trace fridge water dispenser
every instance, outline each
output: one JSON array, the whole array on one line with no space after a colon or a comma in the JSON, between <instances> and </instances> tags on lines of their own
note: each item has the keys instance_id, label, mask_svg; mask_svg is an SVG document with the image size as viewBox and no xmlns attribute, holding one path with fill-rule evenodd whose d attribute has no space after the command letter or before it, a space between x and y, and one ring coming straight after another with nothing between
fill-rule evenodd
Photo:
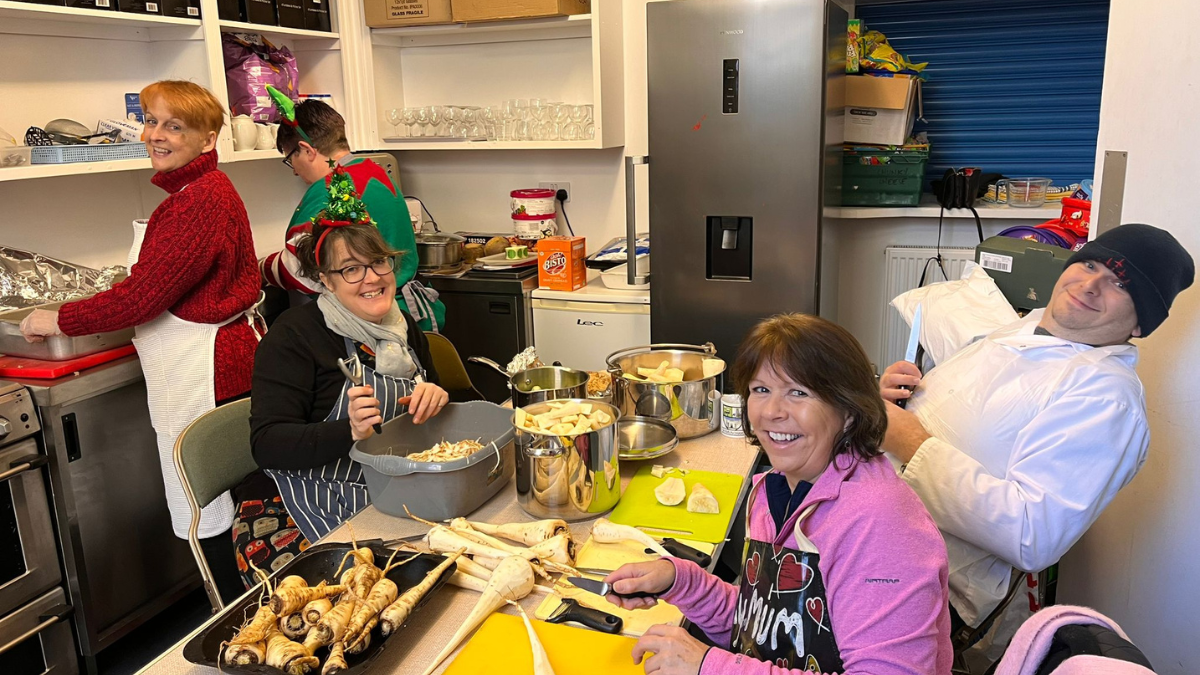
<instances>
[{"instance_id":1,"label":"fridge water dispenser","mask_svg":"<svg viewBox=\"0 0 1200 675\"><path fill-rule=\"evenodd\" d=\"M752 250L753 218L736 216L707 216L707 259L706 264L707 280L752 280Z\"/></svg>"}]
</instances>

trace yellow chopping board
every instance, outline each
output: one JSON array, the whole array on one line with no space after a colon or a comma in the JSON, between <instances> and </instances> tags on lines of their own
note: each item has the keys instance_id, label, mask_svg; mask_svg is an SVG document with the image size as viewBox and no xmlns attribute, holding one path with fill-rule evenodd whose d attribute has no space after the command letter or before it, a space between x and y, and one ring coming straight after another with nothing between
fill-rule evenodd
<instances>
[{"instance_id":1,"label":"yellow chopping board","mask_svg":"<svg viewBox=\"0 0 1200 675\"><path fill-rule=\"evenodd\" d=\"M623 675L644 674L643 665L634 665L631 654L636 641L632 638L602 633L572 626L551 624L534 620L532 624L548 656L556 675ZM445 671L445 675L528 675L533 672L532 652L527 631L520 617L495 612L484 623Z\"/></svg>"},{"instance_id":2,"label":"yellow chopping board","mask_svg":"<svg viewBox=\"0 0 1200 675\"><path fill-rule=\"evenodd\" d=\"M622 635L638 636L644 634L651 626L659 624L679 625L684 615L676 608L664 602L660 602L653 608L641 610L626 610L610 603L602 597L563 583L556 587L561 596L573 598L585 606L618 616L623 620ZM644 553L644 546L639 543L626 540L615 543L600 543L589 538L579 550L576 563L577 568L605 570L614 570L627 563L654 560L660 556ZM548 595L534 612L538 619L546 620L560 604L560 596ZM713 544L683 540L679 541L710 555L715 548ZM594 578L604 578L602 574L584 574Z\"/></svg>"}]
</instances>

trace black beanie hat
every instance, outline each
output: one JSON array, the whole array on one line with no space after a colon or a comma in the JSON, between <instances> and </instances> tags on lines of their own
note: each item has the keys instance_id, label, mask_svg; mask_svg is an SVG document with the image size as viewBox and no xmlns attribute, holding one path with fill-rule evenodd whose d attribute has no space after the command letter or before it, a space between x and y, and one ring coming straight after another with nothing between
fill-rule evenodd
<instances>
[{"instance_id":1,"label":"black beanie hat","mask_svg":"<svg viewBox=\"0 0 1200 675\"><path fill-rule=\"evenodd\" d=\"M1085 245L1068 259L1067 266L1085 260L1099 261L1124 282L1134 304L1142 337L1147 336L1165 320L1175 296L1193 283L1195 272L1194 260L1172 235L1164 230L1145 224L1125 224L1109 230Z\"/></svg>"}]
</instances>

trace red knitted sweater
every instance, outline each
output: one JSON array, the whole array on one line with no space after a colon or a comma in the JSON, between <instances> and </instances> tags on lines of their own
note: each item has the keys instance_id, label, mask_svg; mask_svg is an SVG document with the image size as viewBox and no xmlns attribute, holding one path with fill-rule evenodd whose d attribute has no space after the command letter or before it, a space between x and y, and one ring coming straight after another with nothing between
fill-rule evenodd
<instances>
[{"instance_id":1,"label":"red knitted sweater","mask_svg":"<svg viewBox=\"0 0 1200 675\"><path fill-rule=\"evenodd\" d=\"M186 321L210 324L221 323L249 308L258 299L260 280L250 226L244 205L228 177L217 169L216 152L208 152L177 170L153 175L152 182L169 193L150 218L137 263L130 269L128 278L110 290L81 301L67 303L59 309L58 326L66 335L75 336L118 330L146 323L167 311ZM249 391L257 337L243 318L220 328L215 341L215 396L218 401Z\"/></svg>"}]
</instances>

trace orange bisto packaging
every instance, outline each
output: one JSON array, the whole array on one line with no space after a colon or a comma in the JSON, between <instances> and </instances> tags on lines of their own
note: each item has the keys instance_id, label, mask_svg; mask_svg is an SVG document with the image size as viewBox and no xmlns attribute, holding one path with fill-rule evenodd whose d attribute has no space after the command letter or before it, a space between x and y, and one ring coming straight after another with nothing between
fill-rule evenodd
<instances>
[{"instance_id":1,"label":"orange bisto packaging","mask_svg":"<svg viewBox=\"0 0 1200 675\"><path fill-rule=\"evenodd\" d=\"M585 251L585 236L552 236L541 239L537 244L537 250L539 271L538 278L540 287L553 290L574 291L586 285Z\"/></svg>"}]
</instances>

